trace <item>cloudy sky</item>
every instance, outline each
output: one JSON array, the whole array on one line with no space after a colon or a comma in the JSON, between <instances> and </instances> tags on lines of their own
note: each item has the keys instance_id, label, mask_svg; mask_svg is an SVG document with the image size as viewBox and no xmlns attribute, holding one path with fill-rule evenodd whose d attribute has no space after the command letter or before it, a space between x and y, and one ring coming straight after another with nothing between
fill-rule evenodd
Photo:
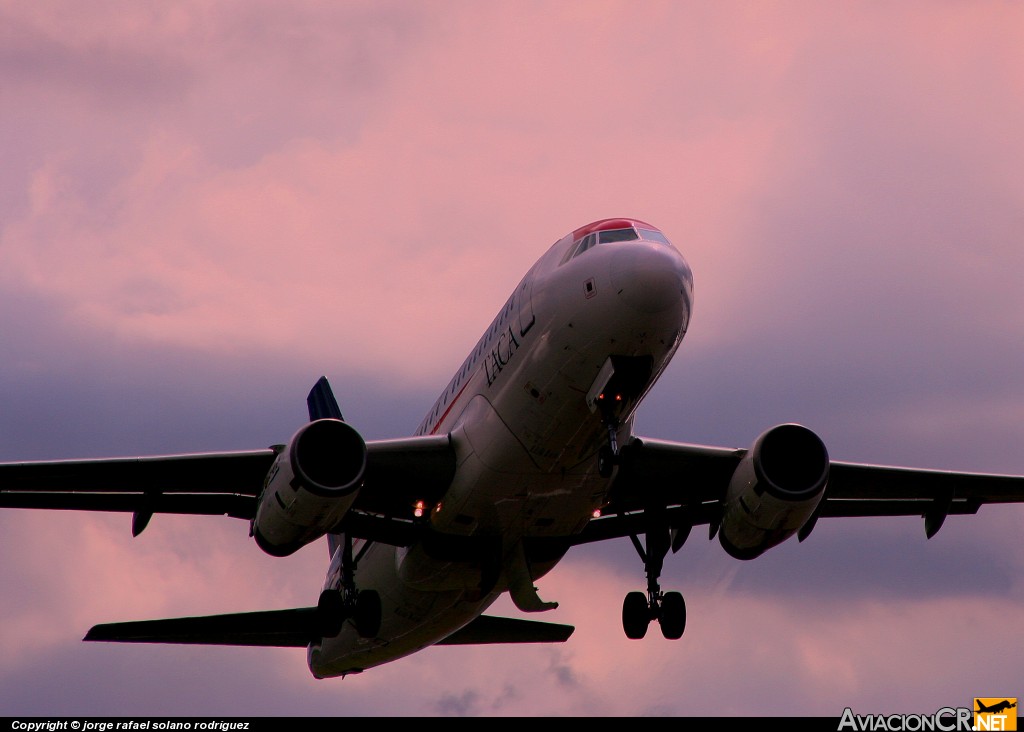
<instances>
[{"instance_id":1,"label":"cloudy sky","mask_svg":"<svg viewBox=\"0 0 1024 732\"><path fill-rule=\"evenodd\" d=\"M435 2L0 2L0 461L256 448L285 441L305 419L304 394L321 373L330 376L347 417L371 439L409 434L530 264L558 237L596 218L631 215L656 223L675 242L694 268L696 303L690 334L638 420L643 435L742 447L773 423L800 420L820 433L835 459L1024 474L1024 7L1007 3ZM159 516L133 541L126 516L0 512L0 714L292 715L447 714L810 714L930 712L980 696L1024 696L1019 662L1024 653L1024 508L985 507L977 517L953 517L931 542L916 519L822 521L808 542L786 544L749 563L733 561L698 531L668 564L662 583L688 597L689 627L681 642L624 640L619 622L622 595L645 584L641 565L627 540L574 551L539 587L562 606L547 619L578 626L572 641L558 647L435 649L346 680L314 681L299 650L84 645L78 639L96 622L310 605L318 594L327 554L319 543L281 561L263 555L234 519Z\"/></svg>"}]
</instances>

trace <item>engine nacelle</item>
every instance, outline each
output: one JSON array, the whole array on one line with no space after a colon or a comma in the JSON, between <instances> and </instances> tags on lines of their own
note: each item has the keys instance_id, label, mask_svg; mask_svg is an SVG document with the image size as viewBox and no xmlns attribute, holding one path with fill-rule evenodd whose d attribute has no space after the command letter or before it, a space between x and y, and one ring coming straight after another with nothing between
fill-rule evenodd
<instances>
[{"instance_id":1,"label":"engine nacelle","mask_svg":"<svg viewBox=\"0 0 1024 732\"><path fill-rule=\"evenodd\" d=\"M258 545L266 552L274 556L286 556L335 528L353 503L362 484L367 461L366 445L359 433L346 423L335 419L321 419L308 423L296 433L278 456L267 475L253 527L253 535Z\"/></svg>"},{"instance_id":2,"label":"engine nacelle","mask_svg":"<svg viewBox=\"0 0 1024 732\"><path fill-rule=\"evenodd\" d=\"M752 559L796 533L811 517L824 495L829 473L829 458L824 444L814 432L800 425L784 424L772 428L760 435L735 470L730 482L724 503L719 537L723 548L732 556L739 559Z\"/></svg>"}]
</instances>

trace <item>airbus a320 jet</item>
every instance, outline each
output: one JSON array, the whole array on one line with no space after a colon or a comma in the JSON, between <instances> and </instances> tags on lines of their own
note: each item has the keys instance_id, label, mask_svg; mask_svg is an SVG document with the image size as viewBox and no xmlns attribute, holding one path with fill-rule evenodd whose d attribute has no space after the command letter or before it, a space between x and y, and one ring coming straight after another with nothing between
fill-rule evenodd
<instances>
[{"instance_id":1,"label":"airbus a320 jet","mask_svg":"<svg viewBox=\"0 0 1024 732\"><path fill-rule=\"evenodd\" d=\"M683 596L659 585L663 560L682 546L694 526L705 525L731 556L748 561L794 535L803 542L821 517L922 515L927 537L935 535L949 514L973 514L983 503L1024 502L1024 478L934 471L834 462L816 433L795 423L771 427L742 450L652 440L633 434L635 411L675 354L689 326L693 303L693 275L684 258L656 226L626 218L597 221L561 238L532 266L455 373L410 438L366 442L346 420L325 378L318 382L307 398L310 421L284 445L244 452L0 465L0 506L129 512L137 536L156 513L225 515L245 521L257 545L272 556L286 556L326 535L331 560L317 605L298 609L95 625L86 641L292 646L304 648L314 677L346 675L386 663L435 644L563 642L574 630L568 625L483 614L504 591L528 615L553 609L557 603L542 599L535 585L576 544L630 536L646 574L646 588L626 595L621 609L624 633L641 639L654 621L669 640L682 637L687 619Z\"/></svg>"}]
</instances>

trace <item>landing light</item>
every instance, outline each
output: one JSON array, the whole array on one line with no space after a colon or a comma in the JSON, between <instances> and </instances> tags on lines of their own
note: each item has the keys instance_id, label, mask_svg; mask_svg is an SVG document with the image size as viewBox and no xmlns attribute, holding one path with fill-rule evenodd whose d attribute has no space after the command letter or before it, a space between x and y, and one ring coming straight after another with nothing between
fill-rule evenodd
<instances>
[{"instance_id":1,"label":"landing light","mask_svg":"<svg viewBox=\"0 0 1024 732\"><path fill-rule=\"evenodd\" d=\"M592 518L596 519L601 517L602 514L600 509L595 509L592 513Z\"/></svg>"},{"instance_id":2,"label":"landing light","mask_svg":"<svg viewBox=\"0 0 1024 732\"><path fill-rule=\"evenodd\" d=\"M425 505L424 501L420 500L414 504L414 517L420 518L424 515L425 509Z\"/></svg>"}]
</instances>

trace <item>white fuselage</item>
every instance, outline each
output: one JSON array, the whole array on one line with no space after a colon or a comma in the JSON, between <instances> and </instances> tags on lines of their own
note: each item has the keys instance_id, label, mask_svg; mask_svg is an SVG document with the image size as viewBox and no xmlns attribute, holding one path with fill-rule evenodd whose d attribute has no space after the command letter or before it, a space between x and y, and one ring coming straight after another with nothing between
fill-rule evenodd
<instances>
[{"instance_id":1,"label":"white fuselage","mask_svg":"<svg viewBox=\"0 0 1024 732\"><path fill-rule=\"evenodd\" d=\"M442 502L428 509L431 531L440 536L480 537L491 549L498 572L496 582L481 581L483 561L445 560L420 543L404 549L375 543L359 561L356 576L358 587L380 592L384 618L377 638L361 638L349 622L339 635L309 648L309 667L316 677L336 676L379 665L438 642L477 617L509 586L508 565L524 537L564 537L579 533L606 502L610 480L598 476L597 451L609 441L600 416L586 400L608 357L649 357L651 369L642 386L619 406L619 445L629 437L634 409L675 353L688 325L692 304L692 278L685 260L671 244L641 239L600 243L569 258L590 225L557 241L527 274L420 425L417 434L449 434L456 454L457 472ZM340 556L334 556L324 588L338 588L340 580ZM530 574L535 579L550 570L556 560L531 563ZM636 221L640 231L654 228Z\"/></svg>"}]
</instances>

